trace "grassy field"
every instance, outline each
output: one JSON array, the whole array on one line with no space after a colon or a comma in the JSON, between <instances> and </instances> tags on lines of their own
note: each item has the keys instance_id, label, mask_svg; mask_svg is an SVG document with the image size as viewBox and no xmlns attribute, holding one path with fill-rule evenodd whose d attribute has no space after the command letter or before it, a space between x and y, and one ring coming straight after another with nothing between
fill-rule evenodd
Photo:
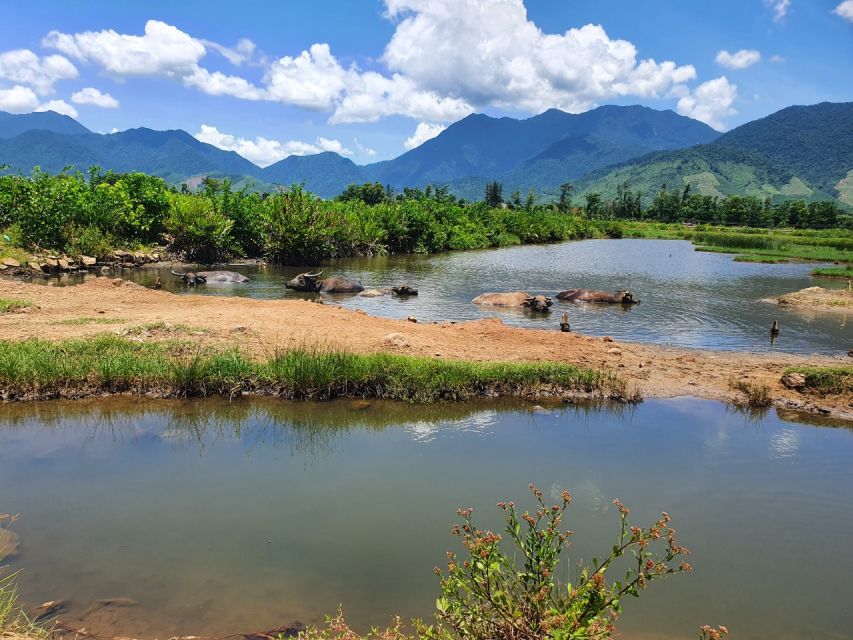
<instances>
[{"instance_id":1,"label":"grassy field","mask_svg":"<svg viewBox=\"0 0 853 640\"><path fill-rule=\"evenodd\" d=\"M31 302L25 300L5 298L0 298L0 314L5 313L9 313L32 306Z\"/></svg>"},{"instance_id":2,"label":"grassy field","mask_svg":"<svg viewBox=\"0 0 853 640\"><path fill-rule=\"evenodd\" d=\"M853 264L853 232L841 229L826 230L776 229L756 229L745 227L726 227L707 225L690 226L652 222L628 221L623 223L623 237L670 239L682 239L691 241L699 251L740 254L734 259L741 261L770 263L801 260L843 263L847 265Z\"/></svg>"},{"instance_id":3,"label":"grassy field","mask_svg":"<svg viewBox=\"0 0 853 640\"><path fill-rule=\"evenodd\" d=\"M201 350L190 341L173 340L166 342L140 343L110 334L91 338L54 342L36 340L0 342L0 392L11 398L24 399L82 396L125 392L171 397L220 395L231 396L245 392L273 395L293 399L328 399L336 397L361 397L423 402L470 399L479 396L536 396L541 390L556 393L584 392L614 399L634 400L621 379L611 373L556 363L495 363L455 361L387 354L358 355L346 352L303 348L279 353L264 361L252 361L237 350Z\"/></svg>"}]
</instances>

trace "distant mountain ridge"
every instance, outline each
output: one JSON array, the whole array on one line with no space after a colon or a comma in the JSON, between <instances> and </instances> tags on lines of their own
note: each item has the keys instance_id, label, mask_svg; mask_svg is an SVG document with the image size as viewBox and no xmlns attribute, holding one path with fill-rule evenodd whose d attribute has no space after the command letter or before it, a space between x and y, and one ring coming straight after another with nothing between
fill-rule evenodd
<instances>
[{"instance_id":1,"label":"distant mountain ridge","mask_svg":"<svg viewBox=\"0 0 853 640\"><path fill-rule=\"evenodd\" d=\"M603 106L578 115L552 109L523 120L473 114L451 125L434 138L392 160L362 166L333 152L290 157L262 169L235 153L201 142L183 130L159 131L141 128L110 134L95 134L70 118L51 112L15 115L0 112L0 162L26 173L37 165L52 173L70 166L84 171L92 164L118 171L145 171L175 184L197 175L229 176L240 184L254 183L261 190L299 182L322 197L334 197L352 183L379 182L398 188L434 184L448 185L455 194L470 199L481 198L487 181L500 180L506 194L535 188L541 197L555 197L563 182L573 182L576 194L595 191L609 198L622 181L651 195L663 184L673 187L688 183L709 196L745 193L774 197L837 198L853 206L853 103L825 103L805 107L791 107L721 135L703 123L672 112L637 106Z\"/></svg>"}]
</instances>

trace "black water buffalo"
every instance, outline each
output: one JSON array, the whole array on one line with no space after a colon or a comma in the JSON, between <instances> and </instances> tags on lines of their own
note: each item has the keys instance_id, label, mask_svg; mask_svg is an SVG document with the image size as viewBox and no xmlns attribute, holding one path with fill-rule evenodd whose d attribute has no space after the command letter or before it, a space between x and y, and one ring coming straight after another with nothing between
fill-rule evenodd
<instances>
[{"instance_id":1,"label":"black water buffalo","mask_svg":"<svg viewBox=\"0 0 853 640\"><path fill-rule=\"evenodd\" d=\"M563 301L575 301L595 303L630 304L635 304L641 301L636 299L630 291L622 290L613 293L609 292L584 289L570 289L557 294L557 299Z\"/></svg>"},{"instance_id":2,"label":"black water buffalo","mask_svg":"<svg viewBox=\"0 0 853 640\"><path fill-rule=\"evenodd\" d=\"M291 280L285 283L286 288L306 292L333 293L357 293L363 291L364 287L360 281L337 277L333 277L321 279L322 271L315 273L301 273Z\"/></svg>"},{"instance_id":3,"label":"black water buffalo","mask_svg":"<svg viewBox=\"0 0 853 640\"><path fill-rule=\"evenodd\" d=\"M174 275L181 277L184 283L190 286L196 286L197 284L214 283L244 283L250 281L248 277L233 271L215 270L217 271L207 271L180 273L172 271Z\"/></svg>"},{"instance_id":4,"label":"black water buffalo","mask_svg":"<svg viewBox=\"0 0 853 640\"><path fill-rule=\"evenodd\" d=\"M549 312L552 301L550 297L540 295L534 296L526 292L518 291L509 293L488 293L482 294L473 299L472 303L480 305L516 307L523 307L538 312Z\"/></svg>"},{"instance_id":5,"label":"black water buffalo","mask_svg":"<svg viewBox=\"0 0 853 640\"><path fill-rule=\"evenodd\" d=\"M391 288L392 295L400 297L418 296L419 290L407 284L403 284Z\"/></svg>"}]
</instances>

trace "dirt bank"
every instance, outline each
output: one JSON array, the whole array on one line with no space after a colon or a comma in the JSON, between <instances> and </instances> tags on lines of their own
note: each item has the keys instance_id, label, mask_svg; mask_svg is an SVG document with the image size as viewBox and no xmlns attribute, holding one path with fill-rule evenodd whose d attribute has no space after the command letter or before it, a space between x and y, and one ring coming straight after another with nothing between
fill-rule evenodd
<instances>
[{"instance_id":1,"label":"dirt bank","mask_svg":"<svg viewBox=\"0 0 853 640\"><path fill-rule=\"evenodd\" d=\"M25 299L34 305L20 312L0 315L0 339L17 340L32 337L58 340L112 331L139 340L158 340L187 335L202 345L239 346L253 356L271 356L275 351L311 343L365 353L384 351L405 354L469 360L560 361L588 367L612 369L637 388L643 397L670 397L684 395L735 402L743 400L741 393L730 389L731 379L767 384L775 405L828 414L853 421L853 397L849 395L823 397L809 396L783 386L780 381L785 368L796 365L835 366L851 362L850 358L701 351L614 341L575 334L508 327L496 319L460 323L426 324L368 316L363 312L300 300L263 300L175 294L150 290L128 282L99 278L74 287L59 288L0 279L0 297Z\"/></svg>"},{"instance_id":2,"label":"dirt bank","mask_svg":"<svg viewBox=\"0 0 853 640\"><path fill-rule=\"evenodd\" d=\"M780 296L773 300L780 305L807 310L817 310L843 312L849 313L853 312L853 291L846 289L826 289L816 286L807 288Z\"/></svg>"}]
</instances>

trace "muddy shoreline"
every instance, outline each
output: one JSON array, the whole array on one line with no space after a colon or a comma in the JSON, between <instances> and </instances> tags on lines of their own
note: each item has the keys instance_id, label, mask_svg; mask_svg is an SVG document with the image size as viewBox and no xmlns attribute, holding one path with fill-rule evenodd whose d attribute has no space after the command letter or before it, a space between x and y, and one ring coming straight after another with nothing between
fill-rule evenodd
<instances>
[{"instance_id":1,"label":"muddy shoreline","mask_svg":"<svg viewBox=\"0 0 853 640\"><path fill-rule=\"evenodd\" d=\"M794 366L836 366L850 364L851 358L773 353L765 354L685 349L627 342L570 333L509 327L497 319L431 324L369 316L363 311L300 300L263 300L174 294L148 289L126 281L98 278L73 287L46 286L0 278L0 297L23 299L32 303L32 307L0 315L0 340L21 340L32 338L59 340L109 333L128 336L137 341L158 341L178 338L170 328L178 327L199 346L238 347L250 357L265 358L281 351L307 345L335 348L360 353L382 352L471 361L554 361L616 372L644 398L691 396L739 404L746 402L742 393L731 388L731 380L744 380L768 386L773 406L853 421L853 397L849 394L821 396L785 387L780 380L786 368Z\"/></svg>"}]
</instances>

